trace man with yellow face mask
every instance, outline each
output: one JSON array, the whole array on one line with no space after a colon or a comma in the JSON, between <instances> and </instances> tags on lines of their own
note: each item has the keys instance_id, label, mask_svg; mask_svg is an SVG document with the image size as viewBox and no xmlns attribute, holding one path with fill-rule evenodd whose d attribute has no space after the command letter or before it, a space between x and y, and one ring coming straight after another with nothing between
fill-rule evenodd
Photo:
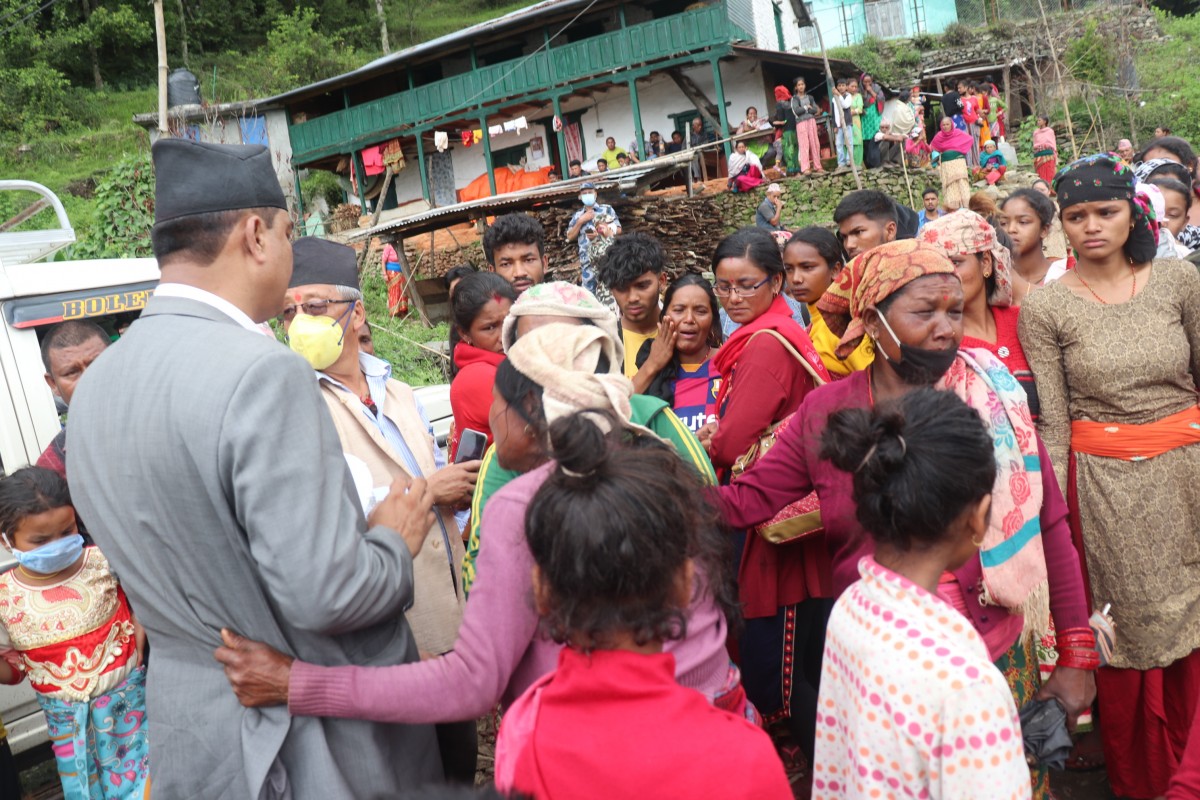
<instances>
[{"instance_id":1,"label":"man with yellow face mask","mask_svg":"<svg viewBox=\"0 0 1200 800\"><path fill-rule=\"evenodd\" d=\"M447 466L424 412L409 386L391 377L391 365L361 350L360 337L367 324L353 248L314 237L304 237L293 242L293 271L284 302L282 319L290 347L311 364L346 454L366 464L376 496L383 493L396 476L425 477L435 500L437 517L413 563L414 602L405 615L422 654L440 655L453 648L462 615L461 566L464 551L462 537L452 512L470 503L480 463L476 460ZM437 725L439 744L447 779L473 783L475 771L475 722Z\"/></svg>"}]
</instances>

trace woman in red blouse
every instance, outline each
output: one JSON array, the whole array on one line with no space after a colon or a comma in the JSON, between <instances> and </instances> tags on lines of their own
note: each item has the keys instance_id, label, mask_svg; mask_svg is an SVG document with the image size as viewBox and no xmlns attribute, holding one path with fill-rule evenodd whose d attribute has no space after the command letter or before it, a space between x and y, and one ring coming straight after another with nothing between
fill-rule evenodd
<instances>
[{"instance_id":1,"label":"woman in red blouse","mask_svg":"<svg viewBox=\"0 0 1200 800\"><path fill-rule=\"evenodd\" d=\"M928 223L919 234L920 239L940 247L955 266L964 293L962 348L979 348L987 350L1000 359L1025 390L1032 418L1037 421L1039 408L1035 382L1017 335L1017 322L1019 314L1019 295L1027 293L1027 283L1012 271L1010 250L999 241L997 231L981 216L966 208Z\"/></svg>"},{"instance_id":2,"label":"woman in red blouse","mask_svg":"<svg viewBox=\"0 0 1200 800\"><path fill-rule=\"evenodd\" d=\"M454 425L450 446L450 459L455 459L463 430L470 429L486 434L489 446L493 440L488 421L496 370L504 357L501 334L503 322L516 296L510 283L495 273L479 272L463 277L455 288L452 303L453 320L459 339L453 351L451 364L452 376L450 396Z\"/></svg>"},{"instance_id":3,"label":"woman in red blouse","mask_svg":"<svg viewBox=\"0 0 1200 800\"><path fill-rule=\"evenodd\" d=\"M796 323L783 296L785 267L776 240L764 229L744 228L722 240L713 257L714 291L730 318L740 326L716 354L712 363L723 378L717 399L718 420L699 433L713 463L726 482L736 461L767 431L793 413L810 391L830 378L806 331ZM792 735L811 761L825 622L832 606L829 558L820 534L792 544L773 544L751 531L738 533L738 584L747 624L738 645L745 692L769 723L786 719Z\"/></svg>"}]
</instances>

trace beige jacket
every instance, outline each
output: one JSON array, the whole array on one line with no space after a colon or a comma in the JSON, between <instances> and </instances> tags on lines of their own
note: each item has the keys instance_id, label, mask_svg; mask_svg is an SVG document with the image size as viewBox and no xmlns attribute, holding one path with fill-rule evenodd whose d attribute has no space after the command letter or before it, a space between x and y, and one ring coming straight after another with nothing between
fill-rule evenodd
<instances>
[{"instance_id":1,"label":"beige jacket","mask_svg":"<svg viewBox=\"0 0 1200 800\"><path fill-rule=\"evenodd\" d=\"M453 649L462 617L464 601L461 588L461 565L464 553L461 536L453 514L448 508L437 507L451 545L451 557L448 561L441 527L435 522L428 532L423 547L413 561L414 603L405 613L420 651L438 655ZM365 462L371 472L374 487L388 486L397 476L409 476L402 456L394 450L380 431L363 413L361 400L323 380L319 384L344 450ZM389 379L383 413L396 424L426 477L436 470L433 453L434 442L421 419L412 390L401 382Z\"/></svg>"}]
</instances>

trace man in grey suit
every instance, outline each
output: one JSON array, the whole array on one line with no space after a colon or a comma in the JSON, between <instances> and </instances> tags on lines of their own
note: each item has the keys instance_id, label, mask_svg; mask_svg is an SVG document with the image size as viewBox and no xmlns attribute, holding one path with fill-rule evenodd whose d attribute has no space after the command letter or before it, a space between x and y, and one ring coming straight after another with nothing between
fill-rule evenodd
<instances>
[{"instance_id":1,"label":"man in grey suit","mask_svg":"<svg viewBox=\"0 0 1200 800\"><path fill-rule=\"evenodd\" d=\"M239 705L213 655L225 626L297 657L323 664L387 665L417 660L418 652L403 614L412 599L412 558L433 522L430 493L422 480L396 481L390 495L364 520L337 435L307 362L260 331L258 324L278 313L292 269L291 225L268 151L261 147L204 144L163 138L151 149L156 170L156 219L152 238L163 281L139 321L88 370L73 397L68 464L76 506L119 576L151 644L147 698L154 797L236 800L395 797L406 789L442 777L433 727L382 725L358 721L291 718L283 707L250 710Z\"/></svg>"}]
</instances>

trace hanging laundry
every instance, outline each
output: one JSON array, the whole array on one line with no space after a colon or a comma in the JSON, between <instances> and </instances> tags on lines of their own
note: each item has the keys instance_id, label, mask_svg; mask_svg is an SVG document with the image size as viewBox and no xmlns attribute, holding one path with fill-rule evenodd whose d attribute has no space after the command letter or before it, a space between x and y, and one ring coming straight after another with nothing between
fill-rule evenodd
<instances>
[{"instance_id":1,"label":"hanging laundry","mask_svg":"<svg viewBox=\"0 0 1200 800\"><path fill-rule=\"evenodd\" d=\"M490 125L488 129L489 138L494 138L500 135L505 131L502 125Z\"/></svg>"},{"instance_id":2,"label":"hanging laundry","mask_svg":"<svg viewBox=\"0 0 1200 800\"><path fill-rule=\"evenodd\" d=\"M529 127L525 116L521 116L514 120L515 126L515 131L519 133Z\"/></svg>"},{"instance_id":3,"label":"hanging laundry","mask_svg":"<svg viewBox=\"0 0 1200 800\"><path fill-rule=\"evenodd\" d=\"M474 143L478 143L482 141L483 137L483 133L482 129L473 129L472 134Z\"/></svg>"},{"instance_id":4,"label":"hanging laundry","mask_svg":"<svg viewBox=\"0 0 1200 800\"><path fill-rule=\"evenodd\" d=\"M517 131L517 120L510 120L504 122L502 126L504 131L511 133Z\"/></svg>"},{"instance_id":5,"label":"hanging laundry","mask_svg":"<svg viewBox=\"0 0 1200 800\"><path fill-rule=\"evenodd\" d=\"M434 136L434 144L436 149L439 153L444 152L448 149L449 144L448 139L448 134L443 131L435 131Z\"/></svg>"},{"instance_id":6,"label":"hanging laundry","mask_svg":"<svg viewBox=\"0 0 1200 800\"><path fill-rule=\"evenodd\" d=\"M469 130L462 130L460 133L462 142L464 147L471 147L475 142L472 132Z\"/></svg>"},{"instance_id":7,"label":"hanging laundry","mask_svg":"<svg viewBox=\"0 0 1200 800\"><path fill-rule=\"evenodd\" d=\"M385 166L392 168L393 173L397 173L406 167L406 163L399 139L394 139L386 143L382 148L382 155Z\"/></svg>"},{"instance_id":8,"label":"hanging laundry","mask_svg":"<svg viewBox=\"0 0 1200 800\"><path fill-rule=\"evenodd\" d=\"M383 159L382 148L378 146L367 148L361 151L360 156L362 160L364 175L368 177L383 173L385 170Z\"/></svg>"},{"instance_id":9,"label":"hanging laundry","mask_svg":"<svg viewBox=\"0 0 1200 800\"><path fill-rule=\"evenodd\" d=\"M555 115L552 120L552 128L554 132L558 132L563 130L563 124L561 119L559 116Z\"/></svg>"}]
</instances>

